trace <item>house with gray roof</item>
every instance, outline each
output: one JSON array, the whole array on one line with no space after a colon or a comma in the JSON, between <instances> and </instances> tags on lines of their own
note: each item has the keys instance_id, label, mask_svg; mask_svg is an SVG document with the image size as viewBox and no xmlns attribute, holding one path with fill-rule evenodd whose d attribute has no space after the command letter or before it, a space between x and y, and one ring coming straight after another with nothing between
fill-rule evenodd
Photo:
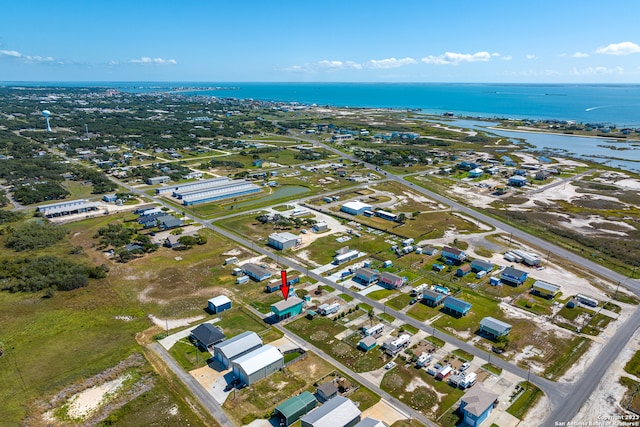
<instances>
[{"instance_id":1,"label":"house with gray roof","mask_svg":"<svg viewBox=\"0 0 640 427\"><path fill-rule=\"evenodd\" d=\"M486 317L481 320L480 325L480 332L490 336L490 337L495 338L502 336L506 336L510 331L512 326L505 322L499 320L492 317Z\"/></svg>"}]
</instances>

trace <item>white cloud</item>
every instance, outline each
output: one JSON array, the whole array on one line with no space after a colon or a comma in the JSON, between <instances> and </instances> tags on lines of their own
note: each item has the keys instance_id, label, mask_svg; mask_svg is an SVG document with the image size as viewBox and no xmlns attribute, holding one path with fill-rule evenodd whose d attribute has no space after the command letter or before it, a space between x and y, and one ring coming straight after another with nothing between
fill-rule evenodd
<instances>
[{"instance_id":1,"label":"white cloud","mask_svg":"<svg viewBox=\"0 0 640 427\"><path fill-rule=\"evenodd\" d=\"M533 60L538 59L538 56L537 56L533 54L526 54L525 57L528 60Z\"/></svg>"},{"instance_id":2,"label":"white cloud","mask_svg":"<svg viewBox=\"0 0 640 427\"><path fill-rule=\"evenodd\" d=\"M580 52L576 52L571 55L572 58L585 58L590 56L586 53Z\"/></svg>"},{"instance_id":3,"label":"white cloud","mask_svg":"<svg viewBox=\"0 0 640 427\"><path fill-rule=\"evenodd\" d=\"M513 59L513 57L509 55L505 55L507 56L502 56L501 59L505 61L509 61Z\"/></svg>"},{"instance_id":4,"label":"white cloud","mask_svg":"<svg viewBox=\"0 0 640 427\"><path fill-rule=\"evenodd\" d=\"M449 52L445 52L444 54L436 56L430 55L421 59L422 62L428 64L436 64L440 65L447 64L457 65L464 62L484 62L488 61L493 57L500 56L500 54L496 53L491 54L485 51L477 52L473 54L468 54Z\"/></svg>"},{"instance_id":5,"label":"white cloud","mask_svg":"<svg viewBox=\"0 0 640 427\"><path fill-rule=\"evenodd\" d=\"M571 71L571 75L581 76L604 75L610 75L615 74L620 75L624 74L624 70L621 66L609 68L601 66L596 67L589 67L582 69L578 69L574 67Z\"/></svg>"},{"instance_id":6,"label":"white cloud","mask_svg":"<svg viewBox=\"0 0 640 427\"><path fill-rule=\"evenodd\" d=\"M14 50L0 50L0 56L5 56L18 59L27 62L53 62L56 60L50 56L45 57L36 55L34 56L29 55L25 55L18 51Z\"/></svg>"},{"instance_id":7,"label":"white cloud","mask_svg":"<svg viewBox=\"0 0 640 427\"><path fill-rule=\"evenodd\" d=\"M385 69L396 68L411 64L418 63L414 58L408 57L399 59L393 58L389 58L380 60L371 60L367 62L367 67L374 69Z\"/></svg>"},{"instance_id":8,"label":"white cloud","mask_svg":"<svg viewBox=\"0 0 640 427\"><path fill-rule=\"evenodd\" d=\"M362 67L361 65L355 62L351 61L339 61L335 60L331 61L327 60L323 60L315 63L316 68L333 70L348 69L361 69ZM314 64L310 64L313 68Z\"/></svg>"},{"instance_id":9,"label":"white cloud","mask_svg":"<svg viewBox=\"0 0 640 427\"><path fill-rule=\"evenodd\" d=\"M169 65L167 64L174 65L178 62L174 59L164 59L160 57L156 58L146 57L142 57L139 59L135 59L128 61L131 63L149 64L164 65Z\"/></svg>"},{"instance_id":10,"label":"white cloud","mask_svg":"<svg viewBox=\"0 0 640 427\"><path fill-rule=\"evenodd\" d=\"M13 50L0 50L0 55L14 57L22 57L22 55L20 52Z\"/></svg>"},{"instance_id":11,"label":"white cloud","mask_svg":"<svg viewBox=\"0 0 640 427\"><path fill-rule=\"evenodd\" d=\"M604 54L617 55L627 55L635 53L640 53L640 46L632 42L627 41L615 44L609 44L608 46L599 48L596 51L596 53Z\"/></svg>"}]
</instances>

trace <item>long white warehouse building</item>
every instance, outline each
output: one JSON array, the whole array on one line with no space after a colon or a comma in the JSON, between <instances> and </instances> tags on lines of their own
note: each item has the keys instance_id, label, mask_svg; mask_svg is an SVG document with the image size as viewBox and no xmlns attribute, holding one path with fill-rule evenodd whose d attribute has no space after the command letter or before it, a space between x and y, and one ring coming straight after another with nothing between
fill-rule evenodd
<instances>
[{"instance_id":1,"label":"long white warehouse building","mask_svg":"<svg viewBox=\"0 0 640 427\"><path fill-rule=\"evenodd\" d=\"M171 193L175 196L175 192L186 191L192 191L198 189L207 187L213 185L217 183L223 183L231 181L231 179L227 177L219 177L211 179L205 180L188 183L163 187L156 189L156 194L162 194Z\"/></svg>"}]
</instances>

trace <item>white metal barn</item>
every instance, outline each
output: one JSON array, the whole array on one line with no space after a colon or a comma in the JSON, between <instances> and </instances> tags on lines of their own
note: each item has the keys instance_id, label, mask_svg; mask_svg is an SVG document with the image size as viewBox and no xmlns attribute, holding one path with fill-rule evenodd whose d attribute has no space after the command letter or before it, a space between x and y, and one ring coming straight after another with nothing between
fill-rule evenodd
<instances>
[{"instance_id":1,"label":"white metal barn","mask_svg":"<svg viewBox=\"0 0 640 427\"><path fill-rule=\"evenodd\" d=\"M262 340L254 331L247 331L215 345L214 346L214 358L221 363L224 368L228 367L232 361L261 347L262 345Z\"/></svg>"},{"instance_id":2,"label":"white metal barn","mask_svg":"<svg viewBox=\"0 0 640 427\"><path fill-rule=\"evenodd\" d=\"M284 357L277 348L271 345L265 345L231 362L233 373L240 383L250 385L268 376L284 367Z\"/></svg>"}]
</instances>

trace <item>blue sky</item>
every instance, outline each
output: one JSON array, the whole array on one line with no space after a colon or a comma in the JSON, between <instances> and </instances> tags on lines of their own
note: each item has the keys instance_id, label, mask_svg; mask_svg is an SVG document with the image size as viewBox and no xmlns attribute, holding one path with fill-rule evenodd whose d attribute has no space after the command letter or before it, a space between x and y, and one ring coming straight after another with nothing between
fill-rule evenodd
<instances>
[{"instance_id":1,"label":"blue sky","mask_svg":"<svg viewBox=\"0 0 640 427\"><path fill-rule=\"evenodd\" d=\"M553 0L523 1L340 0L217 1L213 0L113 0L73 1L7 0L0 11L0 81L191 81L214 82L472 82L581 83L640 83L640 31L637 24L640 1Z\"/></svg>"}]
</instances>

